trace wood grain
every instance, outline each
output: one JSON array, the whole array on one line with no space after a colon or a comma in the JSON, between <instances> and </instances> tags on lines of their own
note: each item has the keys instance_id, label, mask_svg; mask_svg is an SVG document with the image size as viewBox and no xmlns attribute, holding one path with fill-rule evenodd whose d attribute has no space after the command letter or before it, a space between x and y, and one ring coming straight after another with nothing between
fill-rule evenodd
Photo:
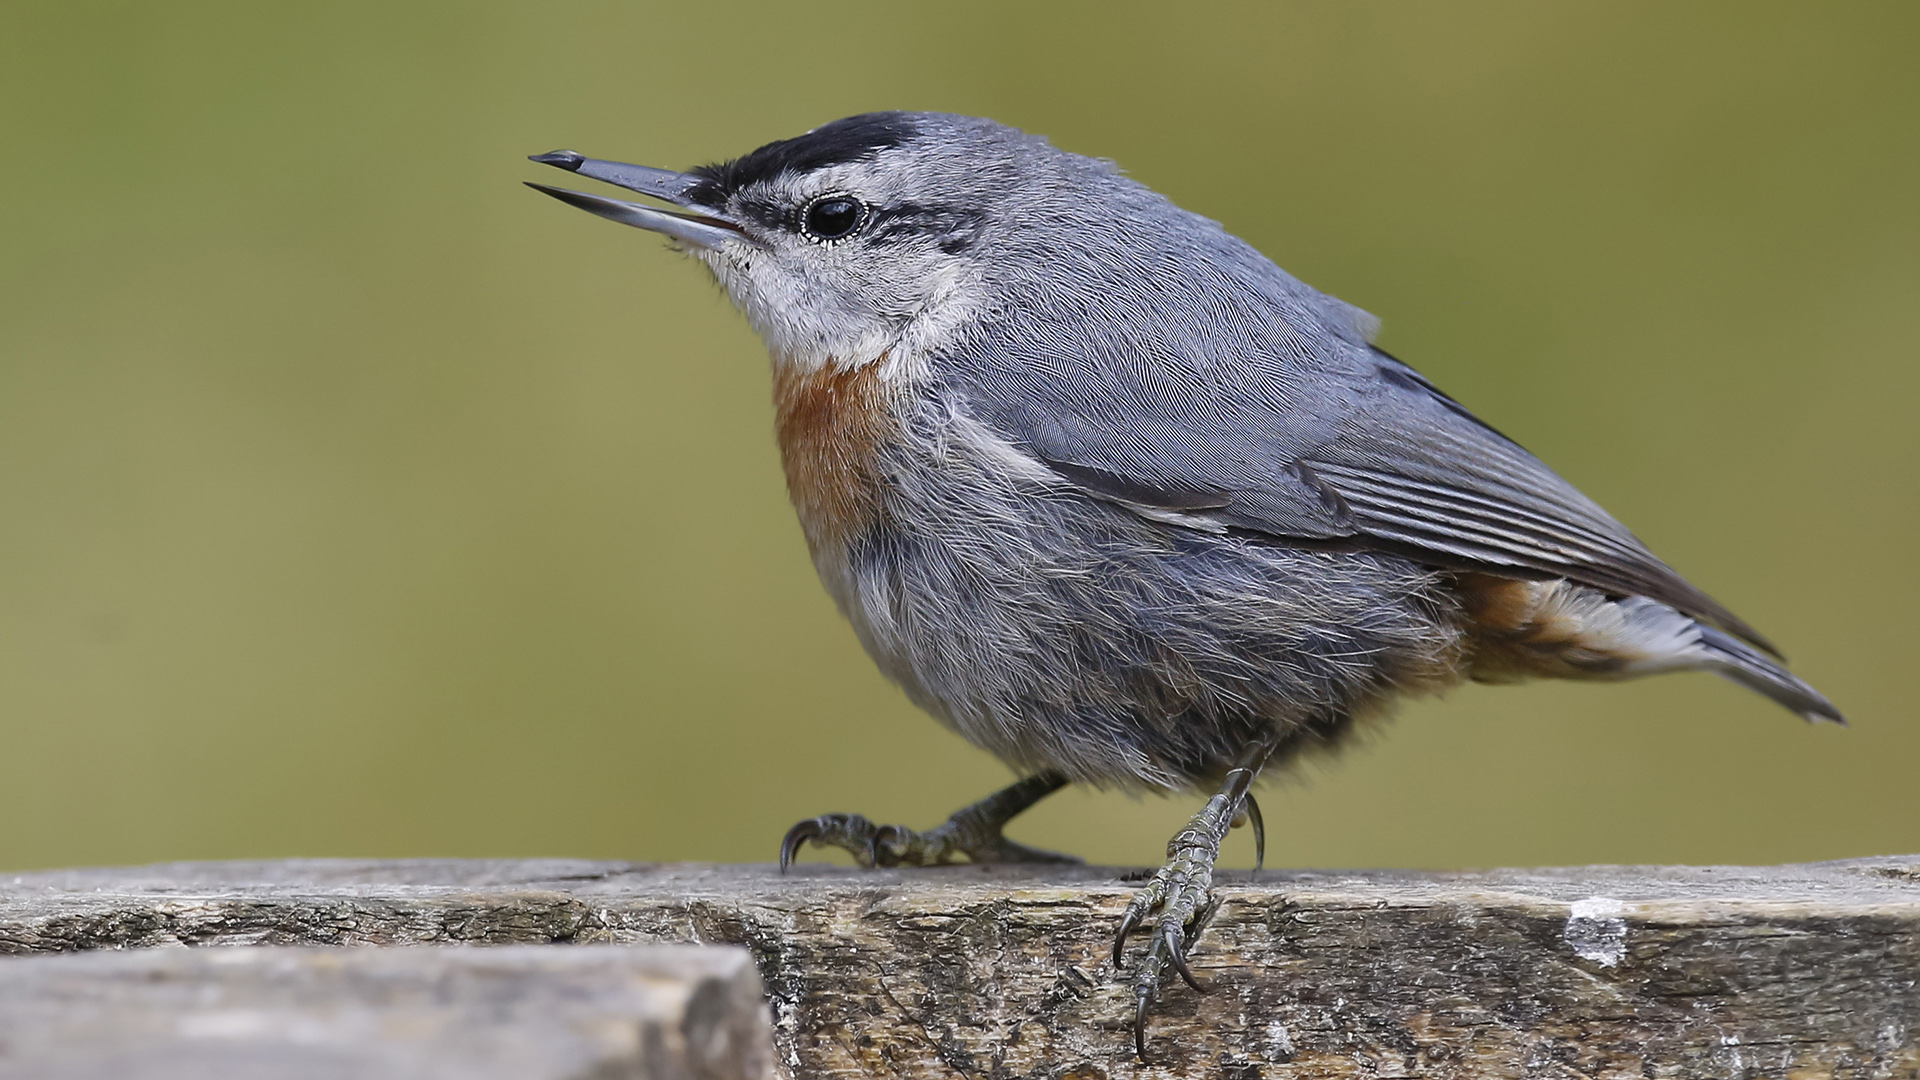
<instances>
[{"instance_id":1,"label":"wood grain","mask_svg":"<svg viewBox=\"0 0 1920 1080\"><path fill-rule=\"evenodd\" d=\"M195 1080L223 1077L321 1080L771 1080L772 1049L759 979L748 955L736 948L680 946L554 948L524 945L493 948L434 947L321 949L264 946L90 952L0 961L0 1078L27 1080Z\"/></svg>"},{"instance_id":2,"label":"wood grain","mask_svg":"<svg viewBox=\"0 0 1920 1080\"><path fill-rule=\"evenodd\" d=\"M1777 867L1601 867L1476 873L1318 872L1221 873L1222 910L1191 958L1212 993L1170 985L1151 1026L1149 1066L1134 1061L1126 1030L1129 984L1104 961L1110 934L1132 888L1121 870L957 867L868 873L811 864L784 878L766 866L644 865L556 861L297 862L202 864L23 874L0 890L0 950L22 953L170 945L474 942L726 942L750 948L771 997L779 1067L794 1076L1015 1077L1920 1077L1920 857Z\"/></svg>"}]
</instances>

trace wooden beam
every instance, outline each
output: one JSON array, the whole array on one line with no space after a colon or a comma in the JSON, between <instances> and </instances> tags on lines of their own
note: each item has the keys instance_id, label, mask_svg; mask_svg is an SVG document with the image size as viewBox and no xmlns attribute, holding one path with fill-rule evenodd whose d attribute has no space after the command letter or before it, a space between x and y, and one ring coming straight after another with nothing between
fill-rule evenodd
<instances>
[{"instance_id":1,"label":"wooden beam","mask_svg":"<svg viewBox=\"0 0 1920 1080\"><path fill-rule=\"evenodd\" d=\"M773 1080L773 1052L760 982L748 954L733 948L676 946L559 948L520 945L495 948L438 947L321 949L265 946L96 952L0 960L0 1077L40 1080L204 1080L223 1077L295 1080Z\"/></svg>"},{"instance_id":2,"label":"wooden beam","mask_svg":"<svg viewBox=\"0 0 1920 1080\"><path fill-rule=\"evenodd\" d=\"M1191 957L1211 994L1169 983L1150 1025L1150 1066L1135 1062L1128 1032L1132 987L1106 961L1111 934L1133 886L1123 870L980 868L866 872L809 864L784 877L765 866L644 865L559 861L257 862L49 872L0 879L0 952L25 953L167 945L590 942L724 942L751 949L771 999L779 1068L794 1076L1137 1077L1920 1077L1920 856L1781 867L1605 867L1442 874L1395 872L1222 872L1223 907Z\"/></svg>"}]
</instances>

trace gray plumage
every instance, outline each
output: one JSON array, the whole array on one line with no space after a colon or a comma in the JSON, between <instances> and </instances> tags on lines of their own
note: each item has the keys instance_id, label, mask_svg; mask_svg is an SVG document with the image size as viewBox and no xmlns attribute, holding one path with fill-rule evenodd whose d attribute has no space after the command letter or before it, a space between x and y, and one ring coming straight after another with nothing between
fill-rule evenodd
<instances>
[{"instance_id":1,"label":"gray plumage","mask_svg":"<svg viewBox=\"0 0 1920 1080\"><path fill-rule=\"evenodd\" d=\"M772 347L781 395L809 395L833 378L838 420L813 405L782 404L789 478L821 575L875 658L923 707L1025 772L1056 771L1076 780L1179 788L1216 778L1250 738L1275 738L1287 749L1331 737L1399 692L1436 690L1464 678L1616 678L1692 667L1720 672L1811 718L1839 718L1830 702L1782 668L1766 639L1670 569L1606 511L1373 342L1373 316L1305 286L1241 240L1098 161L984 119L890 112L851 118L686 176L553 154L541 159L681 202L697 219L559 193L578 205L687 240ZM854 228L827 238L807 224L821 205Z\"/></svg>"},{"instance_id":2,"label":"gray plumage","mask_svg":"<svg viewBox=\"0 0 1920 1080\"><path fill-rule=\"evenodd\" d=\"M1372 542L1429 557L1434 563L1561 575L1611 592L1649 596L1764 645L1758 635L1659 561L1621 525L1527 452L1478 420L1408 367L1369 344L1376 322L1362 311L1311 290L1212 221L1184 211L1106 163L1060 153L1037 139L975 126L974 139L997 143L1024 176L1012 179L976 258L997 304L935 360L936 370L995 427L1098 493L1180 509L1205 506L1210 520L1283 538Z\"/></svg>"},{"instance_id":3,"label":"gray plumage","mask_svg":"<svg viewBox=\"0 0 1920 1080\"><path fill-rule=\"evenodd\" d=\"M1457 607L1438 573L1395 555L1304 551L1251 534L1215 534L1152 520L1051 476L1007 470L995 439L970 418L964 393L942 388L914 402L905 440L884 455L888 520L848 545L847 584L834 590L869 651L922 707L1026 773L1055 770L1076 781L1184 789L1215 781L1246 745L1277 731L1294 748L1330 739L1395 692L1437 688L1452 682L1463 652Z\"/></svg>"}]
</instances>

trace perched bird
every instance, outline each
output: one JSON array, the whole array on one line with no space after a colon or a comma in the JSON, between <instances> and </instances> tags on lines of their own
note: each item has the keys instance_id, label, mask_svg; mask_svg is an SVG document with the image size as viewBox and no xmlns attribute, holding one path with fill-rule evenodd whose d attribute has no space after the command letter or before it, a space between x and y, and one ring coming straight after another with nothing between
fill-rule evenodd
<instances>
[{"instance_id":1,"label":"perched bird","mask_svg":"<svg viewBox=\"0 0 1920 1080\"><path fill-rule=\"evenodd\" d=\"M867 865L1066 860L1005 838L1009 819L1067 783L1212 794L1127 909L1113 947L1116 965L1134 928L1153 927L1136 986L1136 1044L1167 965L1193 983L1185 951L1212 911L1211 881L1222 838L1236 819L1262 826L1249 787L1263 770L1338 739L1400 695L1537 676L1608 681L1677 670L1712 670L1813 721L1842 718L1753 628L1679 576L1603 509L1374 342L1376 319L1297 280L1216 223L1181 209L1113 166L983 118L893 111L852 117L687 174L554 152L532 159L660 199L670 210L532 184L569 205L670 237L705 264L769 346L785 479L819 575L877 664L931 714L1024 777L925 833L841 813L800 822L784 839L783 867L806 841L843 847Z\"/></svg>"}]
</instances>

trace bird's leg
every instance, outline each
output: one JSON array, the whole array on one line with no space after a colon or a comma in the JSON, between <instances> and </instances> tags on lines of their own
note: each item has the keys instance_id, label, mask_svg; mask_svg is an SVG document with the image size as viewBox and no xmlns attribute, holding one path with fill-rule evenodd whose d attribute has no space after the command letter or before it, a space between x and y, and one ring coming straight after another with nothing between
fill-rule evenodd
<instances>
[{"instance_id":1,"label":"bird's leg","mask_svg":"<svg viewBox=\"0 0 1920 1080\"><path fill-rule=\"evenodd\" d=\"M1115 968L1123 967L1126 938L1136 927L1153 918L1154 928L1146 959L1136 978L1134 1032L1139 1059L1145 1062L1145 1027L1149 1009L1158 995L1160 977L1170 964L1193 989L1205 991L1186 962L1187 947L1197 939L1221 903L1211 892L1214 869L1225 833L1240 819L1254 822L1260 849L1264 849L1264 824L1248 789L1274 748L1273 742L1262 742L1243 754L1225 776L1221 790L1168 843L1168 862L1134 895L1121 921L1112 950Z\"/></svg>"},{"instance_id":2,"label":"bird's leg","mask_svg":"<svg viewBox=\"0 0 1920 1080\"><path fill-rule=\"evenodd\" d=\"M1079 858L1028 847L1005 838L1003 828L1013 818L1068 782L1060 773L1046 772L1024 779L956 812L942 825L923 833L895 825L877 826L858 814L830 814L802 821L789 830L781 844L780 863L783 873L805 843L847 849L863 867L925 866L945 864L962 854L973 863L1079 863Z\"/></svg>"}]
</instances>

